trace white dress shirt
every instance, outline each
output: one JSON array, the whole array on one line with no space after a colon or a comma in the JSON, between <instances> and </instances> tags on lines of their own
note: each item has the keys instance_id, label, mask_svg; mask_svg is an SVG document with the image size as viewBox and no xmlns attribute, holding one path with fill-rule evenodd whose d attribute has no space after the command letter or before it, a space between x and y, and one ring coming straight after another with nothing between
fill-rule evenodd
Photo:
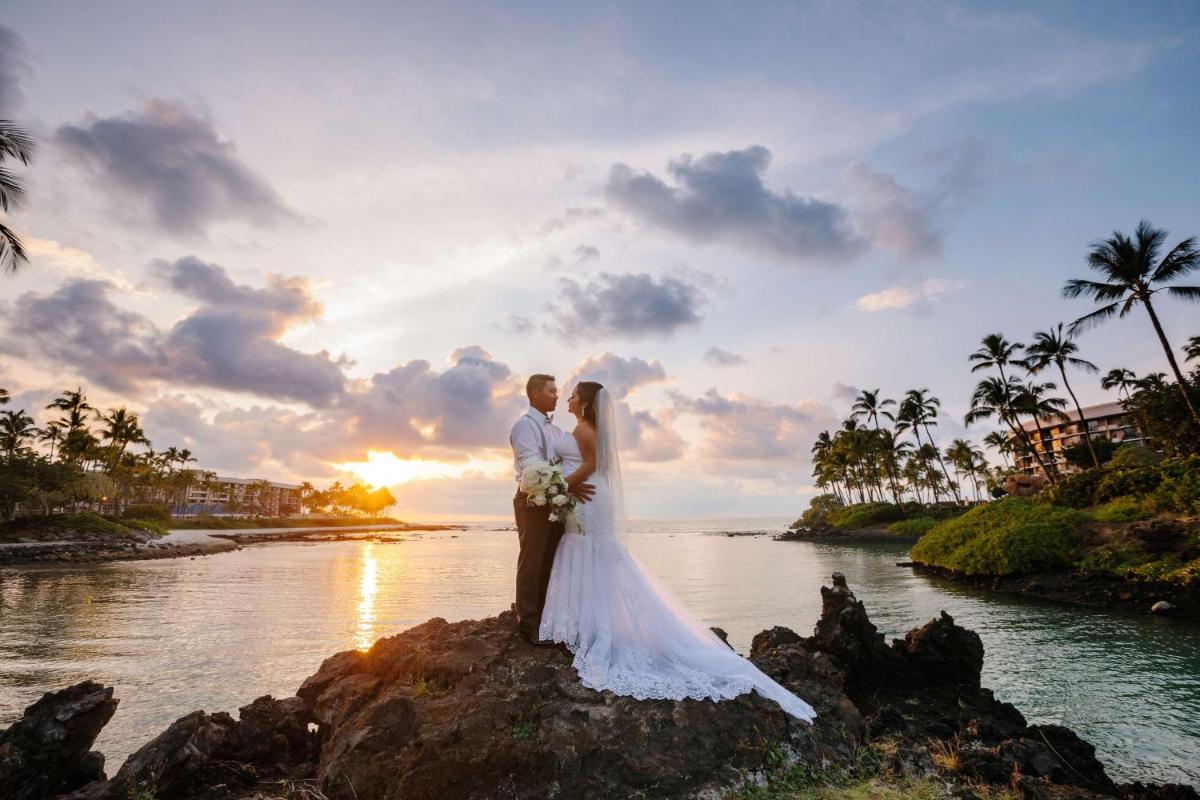
<instances>
[{"instance_id":1,"label":"white dress shirt","mask_svg":"<svg viewBox=\"0 0 1200 800\"><path fill-rule=\"evenodd\" d=\"M519 482L524 469L530 464L536 461L552 462L556 455L554 446L557 438L566 434L551 422L547 415L531 407L513 425L510 435L510 442L514 455L515 480Z\"/></svg>"}]
</instances>

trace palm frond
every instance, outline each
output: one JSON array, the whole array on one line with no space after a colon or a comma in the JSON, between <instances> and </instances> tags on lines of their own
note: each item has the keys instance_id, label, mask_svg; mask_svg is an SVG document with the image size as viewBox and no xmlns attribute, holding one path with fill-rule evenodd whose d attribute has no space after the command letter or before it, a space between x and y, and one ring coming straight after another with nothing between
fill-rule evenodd
<instances>
[{"instance_id":1,"label":"palm frond","mask_svg":"<svg viewBox=\"0 0 1200 800\"><path fill-rule=\"evenodd\" d=\"M0 272L16 272L22 265L30 263L20 238L9 228L0 222Z\"/></svg>"},{"instance_id":2,"label":"palm frond","mask_svg":"<svg viewBox=\"0 0 1200 800\"><path fill-rule=\"evenodd\" d=\"M1073 335L1103 323L1116 314L1119 303L1112 303L1075 320L1068 328L1068 332Z\"/></svg>"},{"instance_id":3,"label":"palm frond","mask_svg":"<svg viewBox=\"0 0 1200 800\"><path fill-rule=\"evenodd\" d=\"M1172 296L1187 301L1200 302L1200 287L1194 286L1172 286L1165 289Z\"/></svg>"},{"instance_id":4,"label":"palm frond","mask_svg":"<svg viewBox=\"0 0 1200 800\"><path fill-rule=\"evenodd\" d=\"M1152 276L1152 280L1156 282L1164 282L1172 280L1200 268L1200 250L1196 250L1196 237L1189 237L1176 245L1163 259L1158 265Z\"/></svg>"},{"instance_id":5,"label":"palm frond","mask_svg":"<svg viewBox=\"0 0 1200 800\"><path fill-rule=\"evenodd\" d=\"M1120 283L1106 283L1084 279L1069 279L1062 289L1061 294L1064 298L1073 299L1083 296L1092 297L1098 302L1112 301L1121 298L1128 289L1127 285Z\"/></svg>"},{"instance_id":6,"label":"palm frond","mask_svg":"<svg viewBox=\"0 0 1200 800\"><path fill-rule=\"evenodd\" d=\"M30 136L10 120L0 119L0 159L7 157L15 158L27 165L32 161L36 148L36 143Z\"/></svg>"},{"instance_id":7,"label":"palm frond","mask_svg":"<svg viewBox=\"0 0 1200 800\"><path fill-rule=\"evenodd\" d=\"M14 207L21 205L25 199L26 193L18 178L8 170L0 168L0 208L6 212L10 210L10 205Z\"/></svg>"}]
</instances>

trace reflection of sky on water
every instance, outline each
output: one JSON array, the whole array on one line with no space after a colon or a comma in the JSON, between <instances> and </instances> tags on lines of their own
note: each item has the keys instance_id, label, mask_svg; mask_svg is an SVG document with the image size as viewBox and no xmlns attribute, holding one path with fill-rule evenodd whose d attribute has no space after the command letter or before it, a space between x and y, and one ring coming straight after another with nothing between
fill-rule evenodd
<instances>
[{"instance_id":1,"label":"reflection of sky on water","mask_svg":"<svg viewBox=\"0 0 1200 800\"><path fill-rule=\"evenodd\" d=\"M513 592L516 539L513 530L409 534L403 542L282 543L256 546L219 556L67 568L0 569L0 725L7 724L42 693L89 677L115 686L122 706L99 740L113 770L130 750L191 709L234 711L261 694L290 695L330 654L360 648L438 615L450 620L489 616L509 607ZM981 635L986 651L984 682L1035 722L1062 722L1096 744L1112 773L1123 779L1200 781L1200 735L1191 721L1200 717L1200 628L1179 621L1119 616L1065 606L992 596L896 568L905 548L885 545L843 547L699 534L702 530L737 530L747 522L646 522L630 539L635 554L706 623L726 628L735 647L744 652L755 632L780 623L807 635L821 610L819 587L833 571L843 571L882 633L891 639L945 610ZM780 529L783 520L750 522L750 527Z\"/></svg>"}]
</instances>

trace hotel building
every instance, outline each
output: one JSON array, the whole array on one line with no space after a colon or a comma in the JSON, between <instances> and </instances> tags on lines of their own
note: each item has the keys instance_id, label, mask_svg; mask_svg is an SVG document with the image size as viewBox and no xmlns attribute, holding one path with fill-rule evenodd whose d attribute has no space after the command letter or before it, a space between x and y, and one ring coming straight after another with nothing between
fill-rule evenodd
<instances>
[{"instance_id":1,"label":"hotel building","mask_svg":"<svg viewBox=\"0 0 1200 800\"><path fill-rule=\"evenodd\" d=\"M261 485L263 479L252 479L218 476L206 482L197 483L189 487L184 508L181 515L242 513L249 512L255 483ZM287 516L300 514L302 510L300 485L272 482L266 482L270 485L264 496L253 503L255 512L273 516ZM229 511L230 505L237 511Z\"/></svg>"},{"instance_id":2,"label":"hotel building","mask_svg":"<svg viewBox=\"0 0 1200 800\"><path fill-rule=\"evenodd\" d=\"M1067 462L1062 450L1083 443L1083 431L1077 410L1072 410L1040 421L1041 431L1036 422L1028 418L1021 424L1047 466L1053 461L1061 475L1079 472L1079 468ZM1114 443L1132 443L1146 446L1148 441L1119 401L1083 407L1083 421L1093 440L1105 439ZM1009 436L1014 445L1015 462L1018 469L1029 475L1041 475L1041 470L1033 456L1025 451L1014 435Z\"/></svg>"}]
</instances>

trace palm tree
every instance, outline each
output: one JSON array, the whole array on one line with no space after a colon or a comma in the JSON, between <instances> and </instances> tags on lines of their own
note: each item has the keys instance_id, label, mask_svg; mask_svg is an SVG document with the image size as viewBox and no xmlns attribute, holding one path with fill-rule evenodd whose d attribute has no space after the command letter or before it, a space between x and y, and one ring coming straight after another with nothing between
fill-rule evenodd
<instances>
[{"instance_id":1,"label":"palm tree","mask_svg":"<svg viewBox=\"0 0 1200 800\"><path fill-rule=\"evenodd\" d=\"M968 356L968 361L975 362L971 371L975 372L993 367L998 368L1002 381L1008 382L1004 369L1005 365L1012 363L1021 363L1017 354L1026 347L1022 344L1017 342L1009 342L1001 333L992 333L983 337L980 349Z\"/></svg>"},{"instance_id":2,"label":"palm tree","mask_svg":"<svg viewBox=\"0 0 1200 800\"><path fill-rule=\"evenodd\" d=\"M110 445L115 451L110 459L109 468L111 473L120 462L129 444L149 444L140 425L137 414L131 413L123 406L119 408L111 409L108 414L96 411L97 417L108 425L101 433L101 437L109 441Z\"/></svg>"},{"instance_id":3,"label":"palm tree","mask_svg":"<svg viewBox=\"0 0 1200 800\"><path fill-rule=\"evenodd\" d=\"M0 164L7 158L15 158L25 165L30 165L36 146L31 137L9 120L0 119ZM0 222L0 271L15 272L24 264L28 263L28 257L20 239L12 229ZM17 177L0 165L0 208L5 213L22 205L26 197L24 188Z\"/></svg>"},{"instance_id":4,"label":"palm tree","mask_svg":"<svg viewBox=\"0 0 1200 800\"><path fill-rule=\"evenodd\" d=\"M928 394L928 388L908 390L900 407L900 414L905 415L907 424L923 427L946 482L950 485L957 501L961 503L961 497L956 487L951 483L940 452L932 438L930 427L937 425L936 419L940 408L940 400Z\"/></svg>"},{"instance_id":5,"label":"palm tree","mask_svg":"<svg viewBox=\"0 0 1200 800\"><path fill-rule=\"evenodd\" d=\"M852 418L857 419L864 417L872 421L877 434L883 432L879 422L879 415L883 416L891 422L895 422L895 415L886 409L897 404L894 399L880 399L880 389L875 390L862 390L852 408ZM893 464L890 459L885 458L884 463L895 502L899 506L900 498Z\"/></svg>"},{"instance_id":6,"label":"palm tree","mask_svg":"<svg viewBox=\"0 0 1200 800\"><path fill-rule=\"evenodd\" d=\"M34 439L40 434L40 430L34 426L35 420L26 414L24 410L0 412L0 447L8 456L22 448L25 439Z\"/></svg>"},{"instance_id":7,"label":"palm tree","mask_svg":"<svg viewBox=\"0 0 1200 800\"><path fill-rule=\"evenodd\" d=\"M983 437L983 443L987 446L997 450L1001 455L1007 469L1011 466L1008 458L1008 454L1012 448L1010 439L998 431L994 431Z\"/></svg>"},{"instance_id":8,"label":"palm tree","mask_svg":"<svg viewBox=\"0 0 1200 800\"><path fill-rule=\"evenodd\" d=\"M0 405L4 405L8 403L10 399L10 395L7 389L0 388Z\"/></svg>"},{"instance_id":9,"label":"palm tree","mask_svg":"<svg viewBox=\"0 0 1200 800\"><path fill-rule=\"evenodd\" d=\"M1123 318L1139 304L1145 307L1176 379L1178 388L1195 424L1200 428L1200 416L1192 401L1186 382L1152 303L1152 295L1164 290L1170 295L1186 301L1200 301L1200 286L1163 286L1200 268L1200 254L1194 237L1183 240L1159 260L1159 255L1168 234L1166 230L1154 228L1146 219L1137 224L1134 240L1116 230L1109 239L1093 243L1088 258L1089 267L1100 274L1108 282L1083 279L1071 279L1063 286L1062 293L1066 298L1090 297L1102 307L1076 320L1069 329L1072 333L1101 323L1116 315Z\"/></svg>"},{"instance_id":10,"label":"palm tree","mask_svg":"<svg viewBox=\"0 0 1200 800\"><path fill-rule=\"evenodd\" d=\"M1200 336L1191 336L1184 346L1184 351L1186 355L1186 361L1190 361L1194 359L1200 359Z\"/></svg>"},{"instance_id":11,"label":"palm tree","mask_svg":"<svg viewBox=\"0 0 1200 800\"><path fill-rule=\"evenodd\" d=\"M64 390L61 395L44 408L49 409L56 409L66 412L66 416L61 422L66 426L68 434L86 427L87 412L96 410L86 402L87 400L80 386L75 390Z\"/></svg>"},{"instance_id":12,"label":"palm tree","mask_svg":"<svg viewBox=\"0 0 1200 800\"><path fill-rule=\"evenodd\" d=\"M1048 480L1054 481L1051 474L1023 426L1019 425L1019 418L1012 399L1023 389L1023 385L1014 379L1002 380L993 376L982 380L978 383L971 399L971 407L964 419L964 423L968 426L978 421L994 418L1009 426L1017 440L1021 442L1030 453Z\"/></svg>"},{"instance_id":13,"label":"palm tree","mask_svg":"<svg viewBox=\"0 0 1200 800\"><path fill-rule=\"evenodd\" d=\"M1058 470L1052 446L1047 443L1047 437L1042 422L1059 416L1066 405L1066 401L1060 398L1050 396L1049 393L1057 388L1053 382L1040 383L1032 382L1021 384L1021 389L1012 395L1013 409L1019 409L1033 418L1037 428L1039 440L1042 444L1044 454L1048 456L1052 475L1050 479L1053 484L1058 474Z\"/></svg>"},{"instance_id":14,"label":"palm tree","mask_svg":"<svg viewBox=\"0 0 1200 800\"><path fill-rule=\"evenodd\" d=\"M1052 363L1058 367L1064 383L1064 387L1075 405L1078 415L1079 425L1095 467L1099 468L1100 463L1092 442L1091 435L1080 404L1069 383L1065 369L1067 364L1094 373L1099 371L1093 363L1077 357L1078 348L1070 333L1064 334L1062 322L1055 327L1050 330L1035 332L1033 343L1027 348L1025 362L1031 375L1037 374Z\"/></svg>"},{"instance_id":15,"label":"palm tree","mask_svg":"<svg viewBox=\"0 0 1200 800\"><path fill-rule=\"evenodd\" d=\"M46 424L39 436L39 441L50 443L50 451L49 458L53 460L56 445L61 444L65 439L65 433L61 424L55 420Z\"/></svg>"},{"instance_id":16,"label":"palm tree","mask_svg":"<svg viewBox=\"0 0 1200 800\"><path fill-rule=\"evenodd\" d=\"M1106 391L1117 389L1119 395L1124 393L1124 399L1129 400L1129 388L1135 385L1137 379L1134 372L1126 368L1114 368L1103 376L1100 383L1102 389Z\"/></svg>"},{"instance_id":17,"label":"palm tree","mask_svg":"<svg viewBox=\"0 0 1200 800\"><path fill-rule=\"evenodd\" d=\"M976 452L969 441L962 439L954 439L946 449L946 455L950 460L956 471L956 481L961 485L963 473L972 474Z\"/></svg>"}]
</instances>

